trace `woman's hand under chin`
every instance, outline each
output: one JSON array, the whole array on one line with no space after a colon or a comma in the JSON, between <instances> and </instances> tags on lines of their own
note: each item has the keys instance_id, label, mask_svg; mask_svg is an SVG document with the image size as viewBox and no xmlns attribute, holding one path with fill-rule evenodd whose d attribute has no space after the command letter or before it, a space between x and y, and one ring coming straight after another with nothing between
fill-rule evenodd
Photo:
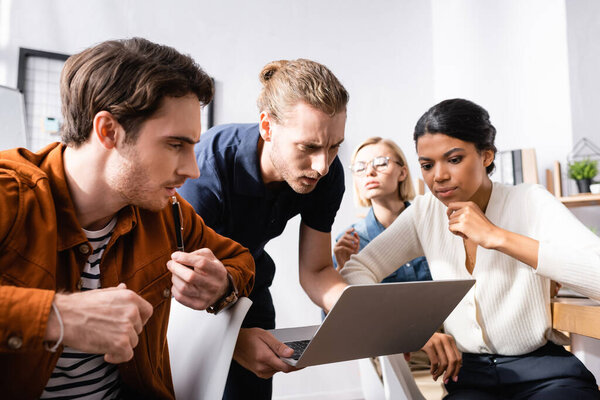
<instances>
[{"instance_id":1,"label":"woman's hand under chin","mask_svg":"<svg viewBox=\"0 0 600 400\"><path fill-rule=\"evenodd\" d=\"M538 262L538 257L539 243L537 240L500 228L489 221L480 208L473 202L453 202L448 205L447 214L449 221L449 229L452 233L472 242L487 249L494 249L510 256L536 269Z\"/></svg>"},{"instance_id":2,"label":"woman's hand under chin","mask_svg":"<svg viewBox=\"0 0 600 400\"><path fill-rule=\"evenodd\" d=\"M470 201L468 202L452 202L448 204L447 213L449 224L448 228L454 234L462 237L488 249L495 249L499 247L503 241L504 230L490 222L476 203Z\"/></svg>"}]
</instances>

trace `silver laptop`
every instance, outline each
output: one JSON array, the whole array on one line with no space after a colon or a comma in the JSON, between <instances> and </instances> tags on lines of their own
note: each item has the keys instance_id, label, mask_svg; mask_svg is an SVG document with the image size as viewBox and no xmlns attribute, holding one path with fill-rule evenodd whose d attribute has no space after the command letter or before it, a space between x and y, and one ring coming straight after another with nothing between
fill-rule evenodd
<instances>
[{"instance_id":1,"label":"silver laptop","mask_svg":"<svg viewBox=\"0 0 600 400\"><path fill-rule=\"evenodd\" d=\"M384 355L416 351L422 348L473 285L476 280L439 280L427 281L358 285L351 285L346 288L321 325L276 329L269 331L279 340L295 350L292 358L281 358L287 363L294 366L302 367Z\"/></svg>"}]
</instances>

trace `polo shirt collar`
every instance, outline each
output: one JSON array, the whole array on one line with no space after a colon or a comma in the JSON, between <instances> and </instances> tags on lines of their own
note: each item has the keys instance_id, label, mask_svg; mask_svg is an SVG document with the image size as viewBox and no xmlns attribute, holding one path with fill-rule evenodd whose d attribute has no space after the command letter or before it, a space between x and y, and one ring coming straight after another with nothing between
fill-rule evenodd
<instances>
[{"instance_id":1,"label":"polo shirt collar","mask_svg":"<svg viewBox=\"0 0 600 400\"><path fill-rule=\"evenodd\" d=\"M257 148L260 135L257 123L256 129L250 129L241 135L240 143L237 151L235 155L233 173L234 191L238 194L256 197L260 197L264 196L266 191L261 174Z\"/></svg>"}]
</instances>

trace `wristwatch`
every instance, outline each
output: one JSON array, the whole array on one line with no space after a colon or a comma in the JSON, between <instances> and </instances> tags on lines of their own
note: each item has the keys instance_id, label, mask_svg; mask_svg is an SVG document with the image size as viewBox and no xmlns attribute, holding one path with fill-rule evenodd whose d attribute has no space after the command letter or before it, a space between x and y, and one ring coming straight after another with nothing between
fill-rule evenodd
<instances>
[{"instance_id":1,"label":"wristwatch","mask_svg":"<svg viewBox=\"0 0 600 400\"><path fill-rule=\"evenodd\" d=\"M228 308L235 303L238 299L238 291L232 277L230 273L227 273L227 277L229 282L229 289L226 295L221 298L216 302L212 305L205 310L209 313L216 314L221 311Z\"/></svg>"}]
</instances>

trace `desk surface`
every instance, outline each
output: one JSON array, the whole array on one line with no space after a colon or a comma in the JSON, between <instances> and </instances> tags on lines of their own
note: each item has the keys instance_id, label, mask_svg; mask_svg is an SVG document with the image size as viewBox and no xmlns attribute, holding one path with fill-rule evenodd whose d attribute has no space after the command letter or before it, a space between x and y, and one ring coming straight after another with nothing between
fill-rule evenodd
<instances>
[{"instance_id":1,"label":"desk surface","mask_svg":"<svg viewBox=\"0 0 600 400\"><path fill-rule=\"evenodd\" d=\"M572 298L555 298L552 302L552 309L553 327L556 329L595 338L600 340L600 304L590 299Z\"/></svg>"}]
</instances>

